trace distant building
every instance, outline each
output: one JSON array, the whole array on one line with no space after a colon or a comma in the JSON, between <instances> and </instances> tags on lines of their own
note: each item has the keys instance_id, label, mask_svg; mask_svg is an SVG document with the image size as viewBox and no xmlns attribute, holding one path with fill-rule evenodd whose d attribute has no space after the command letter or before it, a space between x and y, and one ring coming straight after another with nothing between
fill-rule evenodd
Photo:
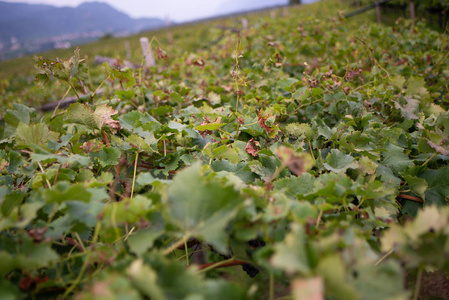
<instances>
[{"instance_id":1,"label":"distant building","mask_svg":"<svg viewBox=\"0 0 449 300\"><path fill-rule=\"evenodd\" d=\"M14 51L20 49L21 46L17 38L15 37L11 37L10 42L11 45L9 50Z\"/></svg>"},{"instance_id":2,"label":"distant building","mask_svg":"<svg viewBox=\"0 0 449 300\"><path fill-rule=\"evenodd\" d=\"M65 49L70 48L71 44L70 42L66 41L58 41L54 43L54 48L57 49Z\"/></svg>"}]
</instances>

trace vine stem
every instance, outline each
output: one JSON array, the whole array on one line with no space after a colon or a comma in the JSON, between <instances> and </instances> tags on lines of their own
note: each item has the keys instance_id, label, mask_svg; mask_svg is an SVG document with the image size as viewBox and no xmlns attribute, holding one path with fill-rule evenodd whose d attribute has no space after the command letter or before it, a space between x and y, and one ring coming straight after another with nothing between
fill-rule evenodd
<instances>
[{"instance_id":1,"label":"vine stem","mask_svg":"<svg viewBox=\"0 0 449 300\"><path fill-rule=\"evenodd\" d=\"M110 75L109 74L106 78L106 79L103 80L100 85L99 85L91 96L92 99L95 95L96 97L96 95L105 82L109 79L110 79Z\"/></svg>"},{"instance_id":2,"label":"vine stem","mask_svg":"<svg viewBox=\"0 0 449 300\"><path fill-rule=\"evenodd\" d=\"M236 96L237 94L236 101L236 112L238 112L239 100L239 88L238 83L239 61L240 43L240 32L238 32L238 38L237 45L235 53L235 60L236 66L235 64L236 73L234 79L235 77L235 82Z\"/></svg>"},{"instance_id":3,"label":"vine stem","mask_svg":"<svg viewBox=\"0 0 449 300\"><path fill-rule=\"evenodd\" d=\"M421 285L423 270L422 266L421 268L420 266L417 277L417 281L415 287L414 293L413 300L418 300L419 298L419 296Z\"/></svg>"},{"instance_id":4,"label":"vine stem","mask_svg":"<svg viewBox=\"0 0 449 300\"><path fill-rule=\"evenodd\" d=\"M209 248L211 247L206 247L208 248L204 248L190 252L188 252L189 256L190 256L196 253L203 252L211 249ZM184 259L186 255L185 254L183 255L178 258L177 257L177 261Z\"/></svg>"},{"instance_id":5,"label":"vine stem","mask_svg":"<svg viewBox=\"0 0 449 300\"><path fill-rule=\"evenodd\" d=\"M377 266L384 261L387 257L393 253L393 249L390 250L379 259L375 264L375 266Z\"/></svg>"},{"instance_id":6,"label":"vine stem","mask_svg":"<svg viewBox=\"0 0 449 300\"><path fill-rule=\"evenodd\" d=\"M68 81L68 82L70 86L73 90L78 100L80 100L80 98L76 90L70 81Z\"/></svg>"},{"instance_id":7,"label":"vine stem","mask_svg":"<svg viewBox=\"0 0 449 300\"><path fill-rule=\"evenodd\" d=\"M135 185L135 181L136 177L137 166L139 154L138 150L136 153L136 156L134 168L133 179L131 192L130 199L134 198L133 197L133 194Z\"/></svg>"},{"instance_id":8,"label":"vine stem","mask_svg":"<svg viewBox=\"0 0 449 300\"><path fill-rule=\"evenodd\" d=\"M270 272L269 279L269 300L274 300L274 276L272 272Z\"/></svg>"},{"instance_id":9,"label":"vine stem","mask_svg":"<svg viewBox=\"0 0 449 300\"><path fill-rule=\"evenodd\" d=\"M66 291L63 296L63 299L66 299L68 296L74 289L79 283L81 280L82 276L84 276L84 273L90 260L91 252L90 250L87 254L86 258L78 275L74 282L71 285Z\"/></svg>"},{"instance_id":10,"label":"vine stem","mask_svg":"<svg viewBox=\"0 0 449 300\"><path fill-rule=\"evenodd\" d=\"M68 297L68 296L80 282L82 277L83 277L86 269L90 261L90 259L92 252L90 247L87 253L86 258L78 275L71 285L65 292L62 298L64 299ZM101 227L101 221L97 221L97 222L91 244L95 244L97 243L98 237Z\"/></svg>"},{"instance_id":11,"label":"vine stem","mask_svg":"<svg viewBox=\"0 0 449 300\"><path fill-rule=\"evenodd\" d=\"M114 229L114 231L116 235L116 239L120 239L120 232L117 223L116 219L117 209L117 202L113 202L109 205L112 205L111 218L111 223Z\"/></svg>"},{"instance_id":12,"label":"vine stem","mask_svg":"<svg viewBox=\"0 0 449 300\"><path fill-rule=\"evenodd\" d=\"M45 172L41 164L39 163L41 162L37 162L37 163L45 177L46 182L50 190L52 187L52 186L47 178L45 174Z\"/></svg>"},{"instance_id":13,"label":"vine stem","mask_svg":"<svg viewBox=\"0 0 449 300\"><path fill-rule=\"evenodd\" d=\"M433 155L422 164L422 166L426 166L432 159L436 157L437 153L434 153Z\"/></svg>"},{"instance_id":14,"label":"vine stem","mask_svg":"<svg viewBox=\"0 0 449 300\"><path fill-rule=\"evenodd\" d=\"M315 164L316 164L316 160L314 155L313 152L313 151L310 140L307 140L311 156L312 156L314 163Z\"/></svg>"},{"instance_id":15,"label":"vine stem","mask_svg":"<svg viewBox=\"0 0 449 300\"><path fill-rule=\"evenodd\" d=\"M357 37L355 37L356 39L357 40L361 42L364 46L368 48L371 54L371 57L374 62L381 70L385 72L388 77L389 78L390 78L390 74L389 73L386 69L382 67L378 61L374 56L374 51L366 42L361 39Z\"/></svg>"},{"instance_id":16,"label":"vine stem","mask_svg":"<svg viewBox=\"0 0 449 300\"><path fill-rule=\"evenodd\" d=\"M242 263L242 261L235 261L235 260L232 256L232 258L215 263L205 265L201 265L199 266L200 268L199 273L203 273L216 268L230 266L241 265Z\"/></svg>"},{"instance_id":17,"label":"vine stem","mask_svg":"<svg viewBox=\"0 0 449 300\"><path fill-rule=\"evenodd\" d=\"M323 210L320 210L319 215L316 222L316 228L318 229L319 226L323 215Z\"/></svg>"},{"instance_id":18,"label":"vine stem","mask_svg":"<svg viewBox=\"0 0 449 300\"><path fill-rule=\"evenodd\" d=\"M285 165L283 162L280 167L276 168L276 169L270 180L272 182L278 177L285 167Z\"/></svg>"},{"instance_id":19,"label":"vine stem","mask_svg":"<svg viewBox=\"0 0 449 300\"><path fill-rule=\"evenodd\" d=\"M417 197L404 194L401 194L397 195L397 198L401 198L417 202L422 203L424 202L421 198Z\"/></svg>"},{"instance_id":20,"label":"vine stem","mask_svg":"<svg viewBox=\"0 0 449 300\"><path fill-rule=\"evenodd\" d=\"M46 224L46 228L48 228L54 217L57 211L58 206L57 203L54 203L52 211L48 219Z\"/></svg>"},{"instance_id":21,"label":"vine stem","mask_svg":"<svg viewBox=\"0 0 449 300\"><path fill-rule=\"evenodd\" d=\"M186 259L186 265L189 266L189 257L188 252L187 239L184 239L184 245L185 251L186 255L185 253Z\"/></svg>"},{"instance_id":22,"label":"vine stem","mask_svg":"<svg viewBox=\"0 0 449 300\"><path fill-rule=\"evenodd\" d=\"M179 240L174 243L169 247L164 250L163 255L166 255L179 248L180 246L185 245L186 241L188 240L189 236L185 236L185 237Z\"/></svg>"},{"instance_id":23,"label":"vine stem","mask_svg":"<svg viewBox=\"0 0 449 300\"><path fill-rule=\"evenodd\" d=\"M71 84L62 98L58 103L57 106L56 106L51 118L52 119L54 118L59 107L62 102L68 94L69 92L72 88Z\"/></svg>"}]
</instances>

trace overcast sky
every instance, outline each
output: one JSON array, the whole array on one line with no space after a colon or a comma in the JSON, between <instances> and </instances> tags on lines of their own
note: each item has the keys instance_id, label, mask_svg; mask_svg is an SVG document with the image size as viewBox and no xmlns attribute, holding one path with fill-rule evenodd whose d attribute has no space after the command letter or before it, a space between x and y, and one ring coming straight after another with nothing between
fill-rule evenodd
<instances>
[{"instance_id":1,"label":"overcast sky","mask_svg":"<svg viewBox=\"0 0 449 300\"><path fill-rule=\"evenodd\" d=\"M163 18L167 17L178 22L183 21L207 17L215 15L220 5L226 2L226 0L143 0L100 0L100 2L105 2L135 18L142 17L159 17ZM76 6L83 2L91 2L93 1L79 0L5 0L8 2L17 2L35 4L46 4L58 6Z\"/></svg>"},{"instance_id":2,"label":"overcast sky","mask_svg":"<svg viewBox=\"0 0 449 300\"><path fill-rule=\"evenodd\" d=\"M135 18L142 17L158 17L163 18L168 17L172 20L179 22L208 17L220 14L220 7L229 1L227 0L96 0L101 2L105 2ZM17 2L35 4L46 4L58 6L76 6L83 2L90 2L92 1L80 0L1 0L8 2ZM274 4L280 0L273 0ZM306 0L305 2L309 2L314 0Z\"/></svg>"}]
</instances>

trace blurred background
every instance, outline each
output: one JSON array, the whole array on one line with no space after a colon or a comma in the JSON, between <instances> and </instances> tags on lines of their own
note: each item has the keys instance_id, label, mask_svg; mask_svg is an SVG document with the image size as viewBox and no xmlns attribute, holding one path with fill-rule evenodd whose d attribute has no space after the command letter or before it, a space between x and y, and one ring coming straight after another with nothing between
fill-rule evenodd
<instances>
[{"instance_id":1,"label":"blurred background","mask_svg":"<svg viewBox=\"0 0 449 300\"><path fill-rule=\"evenodd\" d=\"M72 0L9 0L0 2L0 61L44 51L65 48L97 40L101 38L126 36L143 31L179 24L267 8L292 4L305 4L314 2L318 0L193 0L189 1L181 0L169 0L165 1L155 0L110 0L94 1Z\"/></svg>"}]
</instances>

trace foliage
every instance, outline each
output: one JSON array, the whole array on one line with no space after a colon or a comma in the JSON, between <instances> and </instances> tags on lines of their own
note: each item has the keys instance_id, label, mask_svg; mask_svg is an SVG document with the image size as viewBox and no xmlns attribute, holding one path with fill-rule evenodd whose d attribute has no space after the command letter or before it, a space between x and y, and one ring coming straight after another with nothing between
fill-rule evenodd
<instances>
[{"instance_id":1,"label":"foliage","mask_svg":"<svg viewBox=\"0 0 449 300\"><path fill-rule=\"evenodd\" d=\"M273 298L275 286L296 298L311 296L305 292L331 299L406 299L413 293L403 287L405 273L425 269L447 271L449 173L448 50L448 38L417 24L414 32L404 20L393 28L341 19L339 12L348 7L331 1L297 9L299 13L277 19L267 18L253 22L248 30L226 34L209 25L204 31L209 39L194 51L152 42L161 54L155 68L134 70L104 65L98 70L85 69L77 51L71 60L38 60L39 78L62 81L78 92L89 85L89 71L101 75L105 94L82 99L65 110L44 114L17 102L5 112L0 134L0 285L0 294L8 298L150 299L248 299ZM222 266L241 265L251 275L249 264L261 271L254 279L242 279L240 272ZM210 264L194 264L196 253L204 252ZM316 12L326 13L329 19L310 16Z\"/></svg>"}]
</instances>

